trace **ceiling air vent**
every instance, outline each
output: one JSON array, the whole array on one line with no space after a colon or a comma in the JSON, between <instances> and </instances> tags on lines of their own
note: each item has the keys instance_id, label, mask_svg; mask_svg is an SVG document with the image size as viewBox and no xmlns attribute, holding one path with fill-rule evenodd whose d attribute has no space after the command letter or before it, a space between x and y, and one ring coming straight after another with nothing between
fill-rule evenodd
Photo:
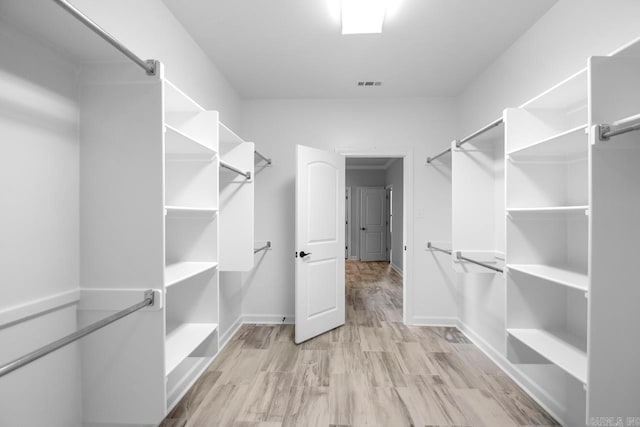
<instances>
[{"instance_id":1,"label":"ceiling air vent","mask_svg":"<svg viewBox=\"0 0 640 427\"><path fill-rule=\"evenodd\" d=\"M381 86L383 82L379 81L360 81L356 84L359 86L366 87Z\"/></svg>"}]
</instances>

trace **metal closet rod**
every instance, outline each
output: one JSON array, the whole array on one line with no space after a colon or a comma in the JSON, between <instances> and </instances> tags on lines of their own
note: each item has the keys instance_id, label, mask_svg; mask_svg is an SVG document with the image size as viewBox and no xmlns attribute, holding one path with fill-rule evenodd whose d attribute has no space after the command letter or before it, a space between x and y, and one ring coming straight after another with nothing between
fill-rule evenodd
<instances>
[{"instance_id":1,"label":"metal closet rod","mask_svg":"<svg viewBox=\"0 0 640 427\"><path fill-rule=\"evenodd\" d=\"M500 118L495 121L482 128L470 135L456 142L456 147L459 147L473 139L486 132L502 124L503 122L503 118Z\"/></svg>"},{"instance_id":2,"label":"metal closet rod","mask_svg":"<svg viewBox=\"0 0 640 427\"><path fill-rule=\"evenodd\" d=\"M140 302L103 319L36 350L10 362L0 367L0 377L1 377L30 363L83 337L139 310L145 307L154 305L154 294L153 290L147 290L144 294L144 300Z\"/></svg>"},{"instance_id":3,"label":"metal closet rod","mask_svg":"<svg viewBox=\"0 0 640 427\"><path fill-rule=\"evenodd\" d=\"M455 143L456 147L460 148L459 147L480 135L498 126L503 123L503 118L500 118L482 128L470 135L460 140L456 140ZM447 153L451 152L451 148L449 148L433 157L427 157L427 164Z\"/></svg>"},{"instance_id":4,"label":"metal closet rod","mask_svg":"<svg viewBox=\"0 0 640 427\"><path fill-rule=\"evenodd\" d=\"M65 0L52 0L56 3L95 33L114 47L146 71L147 74L151 76L156 75L157 69L156 60L144 60L139 57L97 24L74 6Z\"/></svg>"},{"instance_id":5,"label":"metal closet rod","mask_svg":"<svg viewBox=\"0 0 640 427\"><path fill-rule=\"evenodd\" d=\"M267 241L266 243L267 244L262 247L255 249L254 250L254 254L264 250L267 250L271 248L271 241Z\"/></svg>"},{"instance_id":6,"label":"metal closet rod","mask_svg":"<svg viewBox=\"0 0 640 427\"><path fill-rule=\"evenodd\" d=\"M444 249L439 248L432 245L431 242L428 242L427 244L427 248L431 250L433 250L445 253L449 255L452 255L452 251Z\"/></svg>"},{"instance_id":7,"label":"metal closet rod","mask_svg":"<svg viewBox=\"0 0 640 427\"><path fill-rule=\"evenodd\" d=\"M271 166L272 162L271 158L268 158L260 153L258 151L254 150L254 154L260 158L267 163L268 166Z\"/></svg>"},{"instance_id":8,"label":"metal closet rod","mask_svg":"<svg viewBox=\"0 0 640 427\"><path fill-rule=\"evenodd\" d=\"M640 114L624 119L609 125L605 124L598 125L598 133L600 141L608 141L612 137L631 132L640 130ZM618 129L612 130L613 127L617 127L619 126L624 126Z\"/></svg>"},{"instance_id":9,"label":"metal closet rod","mask_svg":"<svg viewBox=\"0 0 640 427\"><path fill-rule=\"evenodd\" d=\"M220 165L220 166L224 168L232 171L240 175L244 175L246 179L251 179L251 172L245 172L226 163L222 161L221 160Z\"/></svg>"},{"instance_id":10,"label":"metal closet rod","mask_svg":"<svg viewBox=\"0 0 640 427\"><path fill-rule=\"evenodd\" d=\"M471 259L462 256L461 252L456 252L456 257L458 260L462 260L481 266L492 270L498 272L503 273L503 270L501 269L487 264Z\"/></svg>"}]
</instances>

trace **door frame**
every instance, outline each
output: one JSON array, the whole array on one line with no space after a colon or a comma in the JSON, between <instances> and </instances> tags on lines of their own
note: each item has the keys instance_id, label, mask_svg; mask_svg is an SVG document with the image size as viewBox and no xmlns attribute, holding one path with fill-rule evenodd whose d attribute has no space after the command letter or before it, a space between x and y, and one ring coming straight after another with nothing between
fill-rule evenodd
<instances>
[{"instance_id":1,"label":"door frame","mask_svg":"<svg viewBox=\"0 0 640 427\"><path fill-rule=\"evenodd\" d=\"M345 255L346 253L345 259L351 259L352 245L351 232L352 234L352 214L351 210L352 200L352 194L351 187L346 187L345 192L346 200L345 215L346 225L346 229L345 246L346 244Z\"/></svg>"},{"instance_id":2,"label":"door frame","mask_svg":"<svg viewBox=\"0 0 640 427\"><path fill-rule=\"evenodd\" d=\"M378 157L397 158L401 159L403 163L403 246L407 248L403 252L403 323L408 325L409 319L413 319L413 306L408 305L408 301L413 301L414 292L415 286L413 282L413 258L414 238L413 231L414 227L413 216L413 156L413 149L380 149L375 148L335 148L335 152L343 155L348 158L374 158Z\"/></svg>"},{"instance_id":3,"label":"door frame","mask_svg":"<svg viewBox=\"0 0 640 427\"><path fill-rule=\"evenodd\" d=\"M392 251L392 244L393 240L392 235L392 198L393 186L394 185L390 184L385 186L387 201L385 206L386 210L385 214L387 222L386 233L387 244L388 248L387 253L387 257L391 266L392 257L391 259Z\"/></svg>"}]
</instances>

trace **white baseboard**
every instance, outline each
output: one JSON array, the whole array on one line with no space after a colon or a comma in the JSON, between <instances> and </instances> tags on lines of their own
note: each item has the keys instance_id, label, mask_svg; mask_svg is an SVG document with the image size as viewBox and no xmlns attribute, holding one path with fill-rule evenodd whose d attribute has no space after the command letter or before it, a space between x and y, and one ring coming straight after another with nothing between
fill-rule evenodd
<instances>
[{"instance_id":1,"label":"white baseboard","mask_svg":"<svg viewBox=\"0 0 640 427\"><path fill-rule=\"evenodd\" d=\"M348 259L353 260L359 260L359 257L357 256L353 256L353 255Z\"/></svg>"},{"instance_id":2,"label":"white baseboard","mask_svg":"<svg viewBox=\"0 0 640 427\"><path fill-rule=\"evenodd\" d=\"M398 274L402 276L403 274L403 270L398 267L391 262L390 263L391 268L397 272Z\"/></svg>"},{"instance_id":3,"label":"white baseboard","mask_svg":"<svg viewBox=\"0 0 640 427\"><path fill-rule=\"evenodd\" d=\"M464 323L458 319L457 324L458 329L465 334L470 341L475 345L505 373L535 401L562 425L570 425L557 415L563 411L562 407L532 380L518 369L512 363L508 361L504 355L493 347L478 334L472 330Z\"/></svg>"},{"instance_id":4,"label":"white baseboard","mask_svg":"<svg viewBox=\"0 0 640 427\"><path fill-rule=\"evenodd\" d=\"M458 318L442 317L413 316L408 319L408 324L414 326L458 326Z\"/></svg>"},{"instance_id":5,"label":"white baseboard","mask_svg":"<svg viewBox=\"0 0 640 427\"><path fill-rule=\"evenodd\" d=\"M248 314L243 316L243 323L248 324L295 324L295 315L289 315L279 314L275 315L257 314Z\"/></svg>"},{"instance_id":6,"label":"white baseboard","mask_svg":"<svg viewBox=\"0 0 640 427\"><path fill-rule=\"evenodd\" d=\"M219 336L219 350L220 352L229 341L237 332L244 323L243 321L243 317L241 314L236 320L223 334Z\"/></svg>"}]
</instances>

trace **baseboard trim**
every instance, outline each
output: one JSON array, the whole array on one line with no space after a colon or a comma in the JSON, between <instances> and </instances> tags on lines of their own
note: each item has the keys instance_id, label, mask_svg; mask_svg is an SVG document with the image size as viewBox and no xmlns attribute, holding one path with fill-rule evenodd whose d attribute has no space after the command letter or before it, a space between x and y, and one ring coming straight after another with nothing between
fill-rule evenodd
<instances>
[{"instance_id":1,"label":"baseboard trim","mask_svg":"<svg viewBox=\"0 0 640 427\"><path fill-rule=\"evenodd\" d=\"M563 411L561 406L543 390L532 380L526 375L519 370L510 362L505 357L478 334L470 328L461 320L457 319L457 326L460 331L490 359L537 403L562 425L569 425L558 414Z\"/></svg>"},{"instance_id":2,"label":"baseboard trim","mask_svg":"<svg viewBox=\"0 0 640 427\"><path fill-rule=\"evenodd\" d=\"M218 353L222 350L230 340L238 331L244 323L243 321L243 317L241 314L236 320L219 338L219 346Z\"/></svg>"},{"instance_id":3,"label":"baseboard trim","mask_svg":"<svg viewBox=\"0 0 640 427\"><path fill-rule=\"evenodd\" d=\"M243 316L243 323L248 324L295 324L295 316L282 314L277 315L255 314L248 314Z\"/></svg>"},{"instance_id":4,"label":"baseboard trim","mask_svg":"<svg viewBox=\"0 0 640 427\"><path fill-rule=\"evenodd\" d=\"M397 272L398 274L402 276L403 274L403 270L398 267L392 263L390 261L390 264L391 268Z\"/></svg>"},{"instance_id":5,"label":"baseboard trim","mask_svg":"<svg viewBox=\"0 0 640 427\"><path fill-rule=\"evenodd\" d=\"M414 326L434 326L432 327L441 326L458 326L458 318L442 317L413 316L409 320L408 324Z\"/></svg>"}]
</instances>

